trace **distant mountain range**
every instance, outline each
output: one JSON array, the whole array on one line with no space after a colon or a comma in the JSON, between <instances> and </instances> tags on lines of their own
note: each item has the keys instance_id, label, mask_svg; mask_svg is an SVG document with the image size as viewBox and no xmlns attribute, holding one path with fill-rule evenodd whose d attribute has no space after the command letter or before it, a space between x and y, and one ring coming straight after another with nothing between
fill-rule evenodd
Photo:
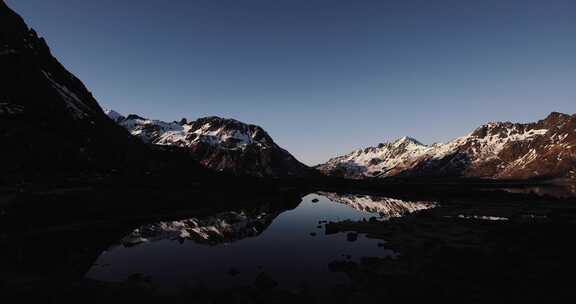
<instances>
[{"instance_id":1,"label":"distant mountain range","mask_svg":"<svg viewBox=\"0 0 576 304\"><path fill-rule=\"evenodd\" d=\"M537 122L524 124L507 122L489 123L478 128L470 134L453 140L445 144L425 145L410 137L405 137L392 142L354 151L346 155L334 158L316 168L327 175L358 179L393 177L473 177L493 179L567 178L574 179L576 175L576 116L553 112L545 119Z\"/></svg>"},{"instance_id":2,"label":"distant mountain range","mask_svg":"<svg viewBox=\"0 0 576 304\"><path fill-rule=\"evenodd\" d=\"M236 120L217 117L207 117L188 122L185 118L178 122L166 122L144 118L136 115L124 116L112 110L106 110L108 116L144 142L149 144L169 146L175 146L187 149L204 166L217 171L226 171L241 175L248 175L262 177L302 177L314 173L312 169L301 163L288 152L277 145L264 129L255 125L246 124Z\"/></svg>"},{"instance_id":3,"label":"distant mountain range","mask_svg":"<svg viewBox=\"0 0 576 304\"><path fill-rule=\"evenodd\" d=\"M130 172L131 176L142 176L154 171L161 177L166 172L179 172L188 176L206 176L207 168L236 174L270 178L303 177L316 176L317 171L304 165L283 149L260 127L233 120L216 117L201 118L194 121L164 122L133 115L124 116L111 110L105 113L83 83L53 57L46 42L27 26L23 20L0 0L0 138L2 145L0 152L1 183L45 176L51 179L61 176L100 176L119 171ZM358 179L393 177L472 177L496 179L564 178L576 180L576 115L552 113L545 119L534 123L522 124L506 122L485 124L468 135L443 144L425 145L409 137L363 149L333 159L315 168L327 175Z\"/></svg>"}]
</instances>

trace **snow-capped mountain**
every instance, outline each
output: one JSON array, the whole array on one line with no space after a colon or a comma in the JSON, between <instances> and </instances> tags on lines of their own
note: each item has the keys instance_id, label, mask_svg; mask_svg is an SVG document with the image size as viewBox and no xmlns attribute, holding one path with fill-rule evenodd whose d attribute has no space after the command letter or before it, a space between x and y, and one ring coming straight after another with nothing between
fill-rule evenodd
<instances>
[{"instance_id":1,"label":"snow-capped mountain","mask_svg":"<svg viewBox=\"0 0 576 304\"><path fill-rule=\"evenodd\" d=\"M3 177L15 181L12 177L35 176L43 172L52 176L65 172L71 172L78 174L94 169L108 168L117 164L127 164L128 160L137 158L125 156L130 151L136 151L146 147L108 119L92 95L78 78L71 73L54 58L45 40L27 26L23 19L0 0L0 135L2 142L0 153L0 165ZM109 149L110 145L114 145L117 149Z\"/></svg>"},{"instance_id":2,"label":"snow-capped mountain","mask_svg":"<svg viewBox=\"0 0 576 304\"><path fill-rule=\"evenodd\" d=\"M382 143L375 147L371 147L356 150L346 155L331 159L326 163L317 167L321 171L330 175L339 175L352 178L360 178L374 176L383 176L394 175L412 166L416 160L432 149L409 137L404 137L390 143Z\"/></svg>"},{"instance_id":3,"label":"snow-capped mountain","mask_svg":"<svg viewBox=\"0 0 576 304\"><path fill-rule=\"evenodd\" d=\"M125 117L112 110L105 110L109 117L128 130L132 135L136 136L146 143L157 145L174 146L188 149L201 164L209 168L219 171L227 171L235 173L263 177L272 177L303 176L309 174L312 170L294 158L290 153L278 146L268 134L260 126L246 124L236 120L217 117L207 117L188 122L185 118L178 122L166 122L144 118L136 115L129 115Z\"/></svg>"},{"instance_id":4,"label":"snow-capped mountain","mask_svg":"<svg viewBox=\"0 0 576 304\"><path fill-rule=\"evenodd\" d=\"M470 134L453 140L445 144L425 145L409 137L404 137L393 142L354 151L349 154L331 159L326 163L316 167L325 174L356 178L403 176L414 176L453 177L460 176L499 179L524 179L541 177L552 178L574 178L576 167L576 116L552 112L546 119L533 123L524 124L507 122L489 123L475 130Z\"/></svg>"}]
</instances>

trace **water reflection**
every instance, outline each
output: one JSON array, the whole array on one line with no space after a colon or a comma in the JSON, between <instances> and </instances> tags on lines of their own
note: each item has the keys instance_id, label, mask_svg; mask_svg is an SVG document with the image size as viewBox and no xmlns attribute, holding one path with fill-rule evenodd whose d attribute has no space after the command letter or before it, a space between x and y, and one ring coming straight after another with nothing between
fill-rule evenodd
<instances>
[{"instance_id":1,"label":"water reflection","mask_svg":"<svg viewBox=\"0 0 576 304\"><path fill-rule=\"evenodd\" d=\"M553 185L539 186L525 187L509 188L497 189L512 193L523 194L541 196L547 196L561 199L572 198L576 198L576 184L556 184L558 185L551 184Z\"/></svg>"},{"instance_id":2,"label":"water reflection","mask_svg":"<svg viewBox=\"0 0 576 304\"><path fill-rule=\"evenodd\" d=\"M342 194L321 192L323 193L319 193L334 202L340 203L361 211L377 214L384 218L400 217L410 213L433 208L437 206L436 202L415 201L407 201L391 198L366 195L350 194Z\"/></svg>"},{"instance_id":3,"label":"water reflection","mask_svg":"<svg viewBox=\"0 0 576 304\"><path fill-rule=\"evenodd\" d=\"M229 211L212 216L201 218L193 218L182 220L161 222L143 226L136 229L122 240L121 243L127 246L136 245L141 243L152 242L162 240L176 240L181 241L188 240L192 240L198 243L209 244L214 245L222 243L230 242L256 236L263 232L278 215L277 213L241 211Z\"/></svg>"},{"instance_id":4,"label":"water reflection","mask_svg":"<svg viewBox=\"0 0 576 304\"><path fill-rule=\"evenodd\" d=\"M270 204L254 208L218 213L213 215L174 221L165 221L139 227L124 237L118 244L102 254L87 274L88 278L104 281L119 282L138 274L143 275L162 288L169 290L180 289L199 285L214 288L226 288L251 285L264 273L275 280L281 287L288 288L311 284L320 289L348 282L348 277L341 273L334 273L328 266L330 262L337 260L357 261L364 257L394 257L398 254L382 246L382 241L371 239L361 235L352 239L343 233L327 235L323 224L330 221L359 220L380 216L385 218L394 217L434 207L436 203L424 202L409 202L380 197L343 195L328 193L306 195L296 208L278 208Z\"/></svg>"}]
</instances>

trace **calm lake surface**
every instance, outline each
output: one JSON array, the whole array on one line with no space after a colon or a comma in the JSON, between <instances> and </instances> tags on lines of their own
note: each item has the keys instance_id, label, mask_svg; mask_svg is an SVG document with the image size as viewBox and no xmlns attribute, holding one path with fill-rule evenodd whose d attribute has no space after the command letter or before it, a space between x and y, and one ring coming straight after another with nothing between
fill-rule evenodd
<instances>
[{"instance_id":1,"label":"calm lake surface","mask_svg":"<svg viewBox=\"0 0 576 304\"><path fill-rule=\"evenodd\" d=\"M343 274L330 271L329 263L333 261L357 260L363 257L386 257L393 258L398 254L386 248L381 240L370 239L362 235L341 233L326 235L324 224L328 221L373 219L383 220L434 207L435 202L413 202L362 195L339 195L331 193L318 193L305 196L297 206L283 209L264 204L251 209L222 212L209 216L154 223L140 227L130 233L100 256L87 274L87 278L110 282L122 282L135 277L142 278L161 290L176 291L185 288L201 287L214 289L239 287L253 285L257 277L264 273L281 287L290 288L309 286L316 288L328 288L348 282L348 278Z\"/></svg>"}]
</instances>

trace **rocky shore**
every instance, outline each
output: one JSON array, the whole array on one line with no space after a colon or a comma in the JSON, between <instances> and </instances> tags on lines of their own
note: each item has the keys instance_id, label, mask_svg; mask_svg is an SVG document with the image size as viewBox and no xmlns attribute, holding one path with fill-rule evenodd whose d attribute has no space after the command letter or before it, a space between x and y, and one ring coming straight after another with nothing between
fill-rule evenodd
<instances>
[{"instance_id":1,"label":"rocky shore","mask_svg":"<svg viewBox=\"0 0 576 304\"><path fill-rule=\"evenodd\" d=\"M395 251L398 255L388 259L364 258L358 264L344 260L334 261L330 264L334 271L345 273L351 278L350 303L363 299L385 299L391 297L434 296L463 297L474 300L482 301L497 297L524 298L535 296L572 296L573 292L569 282L565 278L569 277L576 264L573 258L576 251L569 240L576 225L576 206L568 200L551 202L547 201L527 204L521 201L496 202L479 205L464 203L452 203L404 217L382 222L376 220L355 222L347 221L326 224L326 233L351 232L364 234L368 237L382 239L384 247Z\"/></svg>"}]
</instances>

